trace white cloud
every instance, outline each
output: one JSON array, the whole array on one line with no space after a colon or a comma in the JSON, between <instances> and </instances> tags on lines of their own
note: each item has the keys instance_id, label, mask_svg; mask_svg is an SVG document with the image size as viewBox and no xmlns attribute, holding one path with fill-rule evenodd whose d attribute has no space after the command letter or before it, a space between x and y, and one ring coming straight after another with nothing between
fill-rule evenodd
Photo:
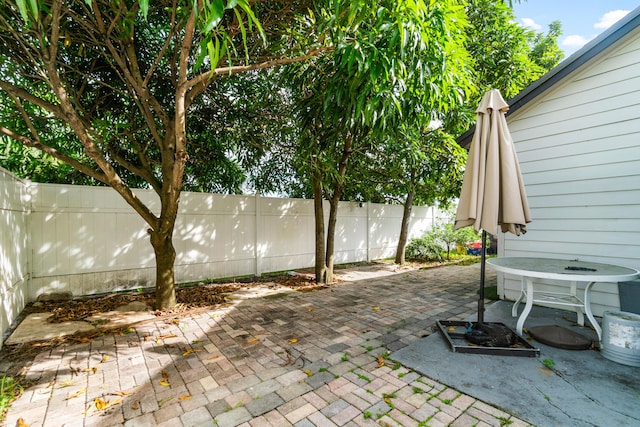
<instances>
[{"instance_id":1,"label":"white cloud","mask_svg":"<svg viewBox=\"0 0 640 427\"><path fill-rule=\"evenodd\" d=\"M529 28L535 30L539 30L543 27L541 25L536 23L533 19L529 18L522 18L521 20L523 24L524 27Z\"/></svg>"},{"instance_id":2,"label":"white cloud","mask_svg":"<svg viewBox=\"0 0 640 427\"><path fill-rule=\"evenodd\" d=\"M561 41L561 45L565 47L570 48L577 49L583 46L591 40L579 35L568 35Z\"/></svg>"},{"instance_id":3,"label":"white cloud","mask_svg":"<svg viewBox=\"0 0 640 427\"><path fill-rule=\"evenodd\" d=\"M594 24L594 28L603 30L608 28L620 19L627 15L631 10L615 10L606 13L600 17L600 20Z\"/></svg>"}]
</instances>

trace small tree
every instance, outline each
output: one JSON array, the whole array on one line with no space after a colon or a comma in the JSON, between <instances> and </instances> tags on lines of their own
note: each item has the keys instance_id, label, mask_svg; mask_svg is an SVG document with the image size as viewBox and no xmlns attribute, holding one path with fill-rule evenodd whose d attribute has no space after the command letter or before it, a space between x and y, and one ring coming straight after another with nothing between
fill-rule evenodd
<instances>
[{"instance_id":1,"label":"small tree","mask_svg":"<svg viewBox=\"0 0 640 427\"><path fill-rule=\"evenodd\" d=\"M479 236L472 228L466 227L456 230L453 229L453 223L448 222L439 224L432 232L437 240L443 243L446 248L446 259L449 260L452 247L455 247L459 245L464 245L468 242L477 240Z\"/></svg>"},{"instance_id":2,"label":"small tree","mask_svg":"<svg viewBox=\"0 0 640 427\"><path fill-rule=\"evenodd\" d=\"M459 245L465 245L469 242L476 241L481 238L480 233L476 232L470 227L466 227L457 230L453 230L455 214L453 210L448 209L443 217L438 218L438 222L431 231L421 238L412 239L407 248L407 257L414 259L419 259L428 260L432 259L443 260L441 255L434 255L441 252L446 249L446 260L450 260L451 249Z\"/></svg>"}]
</instances>

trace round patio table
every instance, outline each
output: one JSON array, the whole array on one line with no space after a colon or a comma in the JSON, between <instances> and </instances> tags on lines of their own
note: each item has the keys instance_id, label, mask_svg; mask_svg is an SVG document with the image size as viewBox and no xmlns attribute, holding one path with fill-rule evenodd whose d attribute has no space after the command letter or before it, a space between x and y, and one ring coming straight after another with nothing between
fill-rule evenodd
<instances>
[{"instance_id":1,"label":"round patio table","mask_svg":"<svg viewBox=\"0 0 640 427\"><path fill-rule=\"evenodd\" d=\"M594 284L600 282L617 282L630 281L640 276L640 271L632 268L608 264L583 261L530 257L500 257L486 260L489 266L500 272L521 276L521 293L512 308L512 316L517 317L518 306L522 300L526 299L525 307L517 321L516 332L521 336L524 323L530 312L534 302L551 304L576 308L579 325L584 326L584 313L596 331L599 342L601 338L601 328L592 313L590 305L590 291ZM569 282L569 292L553 292L537 289L535 279L548 279ZM582 299L577 294L577 282L587 282Z\"/></svg>"}]
</instances>

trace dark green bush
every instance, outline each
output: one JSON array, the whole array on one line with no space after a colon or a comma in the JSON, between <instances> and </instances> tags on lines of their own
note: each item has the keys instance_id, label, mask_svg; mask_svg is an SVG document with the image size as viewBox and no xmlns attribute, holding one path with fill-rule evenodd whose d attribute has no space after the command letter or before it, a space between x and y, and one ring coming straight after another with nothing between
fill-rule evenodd
<instances>
[{"instance_id":1,"label":"dark green bush","mask_svg":"<svg viewBox=\"0 0 640 427\"><path fill-rule=\"evenodd\" d=\"M415 238L410 241L406 249L406 258L409 259L421 261L443 261L442 253L444 252L444 247L437 242L432 234L428 234L420 238Z\"/></svg>"}]
</instances>

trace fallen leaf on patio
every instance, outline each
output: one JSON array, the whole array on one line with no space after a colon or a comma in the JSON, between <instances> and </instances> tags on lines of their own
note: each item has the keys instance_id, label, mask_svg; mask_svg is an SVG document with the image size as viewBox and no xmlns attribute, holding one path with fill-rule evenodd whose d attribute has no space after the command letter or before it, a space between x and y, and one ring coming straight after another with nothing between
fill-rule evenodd
<instances>
[{"instance_id":1,"label":"fallen leaf on patio","mask_svg":"<svg viewBox=\"0 0 640 427\"><path fill-rule=\"evenodd\" d=\"M384 366L385 364L384 359L382 355L378 355L377 358L378 363L377 367L379 368Z\"/></svg>"},{"instance_id":2,"label":"fallen leaf on patio","mask_svg":"<svg viewBox=\"0 0 640 427\"><path fill-rule=\"evenodd\" d=\"M307 311L309 312L313 312L315 309L313 307L309 307Z\"/></svg>"},{"instance_id":3,"label":"fallen leaf on patio","mask_svg":"<svg viewBox=\"0 0 640 427\"><path fill-rule=\"evenodd\" d=\"M140 406L140 402L141 401L137 400L131 405L131 409L134 410L138 410Z\"/></svg>"},{"instance_id":4,"label":"fallen leaf on patio","mask_svg":"<svg viewBox=\"0 0 640 427\"><path fill-rule=\"evenodd\" d=\"M172 333L171 334L161 335L156 338L158 339L165 339L177 337L177 335Z\"/></svg>"},{"instance_id":5,"label":"fallen leaf on patio","mask_svg":"<svg viewBox=\"0 0 640 427\"><path fill-rule=\"evenodd\" d=\"M220 357L220 355L215 355L211 357L206 360L214 360Z\"/></svg>"},{"instance_id":6,"label":"fallen leaf on patio","mask_svg":"<svg viewBox=\"0 0 640 427\"><path fill-rule=\"evenodd\" d=\"M375 306L372 308L375 312L376 311L380 310L380 307L379 306Z\"/></svg>"},{"instance_id":7,"label":"fallen leaf on patio","mask_svg":"<svg viewBox=\"0 0 640 427\"><path fill-rule=\"evenodd\" d=\"M109 358L109 356L107 355L103 355L103 356L100 363L102 363L106 362Z\"/></svg>"},{"instance_id":8,"label":"fallen leaf on patio","mask_svg":"<svg viewBox=\"0 0 640 427\"><path fill-rule=\"evenodd\" d=\"M74 393L69 395L65 400L69 400L73 398L79 397L80 396L86 392L86 387L79 390Z\"/></svg>"},{"instance_id":9,"label":"fallen leaf on patio","mask_svg":"<svg viewBox=\"0 0 640 427\"><path fill-rule=\"evenodd\" d=\"M454 331L457 329L453 326L450 326L448 329L448 331Z\"/></svg>"},{"instance_id":10,"label":"fallen leaf on patio","mask_svg":"<svg viewBox=\"0 0 640 427\"><path fill-rule=\"evenodd\" d=\"M169 382L165 380L162 380L158 383L161 385L166 387L170 386L170 383Z\"/></svg>"},{"instance_id":11,"label":"fallen leaf on patio","mask_svg":"<svg viewBox=\"0 0 640 427\"><path fill-rule=\"evenodd\" d=\"M260 338L256 338L258 337L247 340L247 343L254 343L260 341Z\"/></svg>"},{"instance_id":12,"label":"fallen leaf on patio","mask_svg":"<svg viewBox=\"0 0 640 427\"><path fill-rule=\"evenodd\" d=\"M94 402L96 406L96 410L99 411L104 410L108 408L116 405L122 402L122 398L118 398L112 401L105 401L99 398L95 398Z\"/></svg>"},{"instance_id":13,"label":"fallen leaf on patio","mask_svg":"<svg viewBox=\"0 0 640 427\"><path fill-rule=\"evenodd\" d=\"M109 403L109 401L105 401L99 398L95 398L94 403L96 407L97 410L101 410L106 407Z\"/></svg>"},{"instance_id":14,"label":"fallen leaf on patio","mask_svg":"<svg viewBox=\"0 0 640 427\"><path fill-rule=\"evenodd\" d=\"M384 397L383 399L387 404L391 404L392 403L390 398L388 397Z\"/></svg>"},{"instance_id":15,"label":"fallen leaf on patio","mask_svg":"<svg viewBox=\"0 0 640 427\"><path fill-rule=\"evenodd\" d=\"M16 427L29 427L29 425L24 422L23 418L19 418L16 423Z\"/></svg>"},{"instance_id":16,"label":"fallen leaf on patio","mask_svg":"<svg viewBox=\"0 0 640 427\"><path fill-rule=\"evenodd\" d=\"M289 340L289 344L294 344L298 342L298 339L297 338L293 338Z\"/></svg>"},{"instance_id":17,"label":"fallen leaf on patio","mask_svg":"<svg viewBox=\"0 0 640 427\"><path fill-rule=\"evenodd\" d=\"M203 350L195 349L197 350L192 349L188 349L183 353L183 357L185 357L193 353L201 352Z\"/></svg>"},{"instance_id":18,"label":"fallen leaf on patio","mask_svg":"<svg viewBox=\"0 0 640 427\"><path fill-rule=\"evenodd\" d=\"M73 380L68 380L63 382L58 385L58 388L62 388L67 387L73 385ZM51 383L50 386L52 386L55 384L55 380L52 385Z\"/></svg>"},{"instance_id":19,"label":"fallen leaf on patio","mask_svg":"<svg viewBox=\"0 0 640 427\"><path fill-rule=\"evenodd\" d=\"M179 400L182 401L186 400L192 397L191 395L183 395L179 397Z\"/></svg>"},{"instance_id":20,"label":"fallen leaf on patio","mask_svg":"<svg viewBox=\"0 0 640 427\"><path fill-rule=\"evenodd\" d=\"M313 372L308 369L304 371L307 375L308 376L310 377L313 376Z\"/></svg>"},{"instance_id":21,"label":"fallen leaf on patio","mask_svg":"<svg viewBox=\"0 0 640 427\"><path fill-rule=\"evenodd\" d=\"M174 397L171 397L167 398L158 402L158 405L160 409L165 403L166 403L172 400L173 398Z\"/></svg>"},{"instance_id":22,"label":"fallen leaf on patio","mask_svg":"<svg viewBox=\"0 0 640 427\"><path fill-rule=\"evenodd\" d=\"M133 393L119 390L112 393L111 394L122 396L128 396L132 394Z\"/></svg>"}]
</instances>

